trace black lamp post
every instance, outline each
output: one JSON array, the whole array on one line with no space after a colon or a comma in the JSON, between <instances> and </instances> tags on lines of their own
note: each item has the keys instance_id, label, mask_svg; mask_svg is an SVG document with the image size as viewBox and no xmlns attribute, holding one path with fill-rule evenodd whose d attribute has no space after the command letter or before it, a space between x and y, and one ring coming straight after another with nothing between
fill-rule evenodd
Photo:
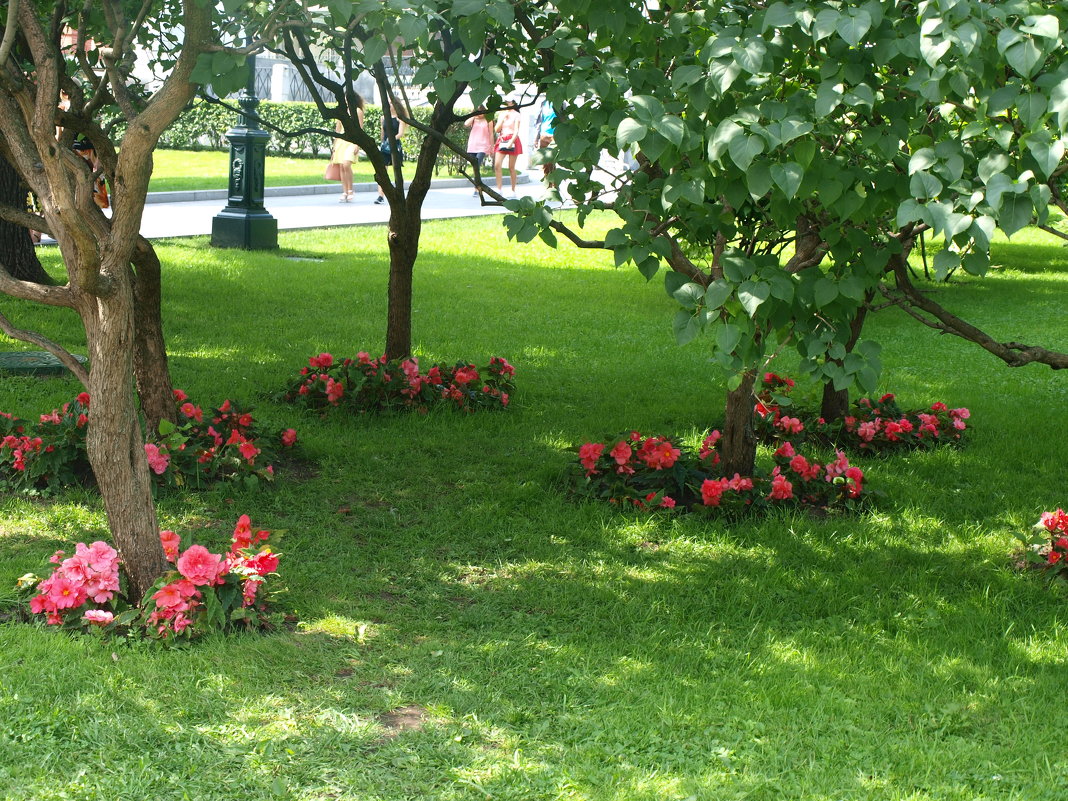
<instances>
[{"instance_id":1,"label":"black lamp post","mask_svg":"<svg viewBox=\"0 0 1068 801\"><path fill-rule=\"evenodd\" d=\"M255 55L249 55L250 73L248 83L237 99L243 111L238 115L237 124L226 133L230 148L230 167L228 201L226 207L213 218L210 244L215 247L244 249L248 250L277 249L277 221L264 207L265 147L270 135L258 125L254 113L259 103L255 87L256 65Z\"/></svg>"}]
</instances>

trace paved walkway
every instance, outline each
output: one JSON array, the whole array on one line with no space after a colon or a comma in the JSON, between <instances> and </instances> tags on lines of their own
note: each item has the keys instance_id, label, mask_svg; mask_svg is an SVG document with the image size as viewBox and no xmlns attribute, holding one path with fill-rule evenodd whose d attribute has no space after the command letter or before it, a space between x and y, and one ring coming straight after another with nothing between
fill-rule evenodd
<instances>
[{"instance_id":1,"label":"paved walkway","mask_svg":"<svg viewBox=\"0 0 1068 801\"><path fill-rule=\"evenodd\" d=\"M350 203L339 203L340 184L325 187L299 187L274 189L265 200L265 209L277 219L279 230L322 227L380 224L387 222L389 215L389 205L374 205L378 187L373 184L356 184L355 197ZM226 206L225 191L219 197L206 200L188 200L192 193L163 193L150 196L143 215L142 234L149 238L203 235L211 234L212 218ZM502 214L507 210L497 205L482 205L477 197L472 197L473 187L462 179L448 179L435 182L422 207L423 220ZM518 194L539 197L543 190L539 172L533 180L521 175ZM177 200L162 196L170 194L184 198ZM287 190L294 194L273 194Z\"/></svg>"}]
</instances>

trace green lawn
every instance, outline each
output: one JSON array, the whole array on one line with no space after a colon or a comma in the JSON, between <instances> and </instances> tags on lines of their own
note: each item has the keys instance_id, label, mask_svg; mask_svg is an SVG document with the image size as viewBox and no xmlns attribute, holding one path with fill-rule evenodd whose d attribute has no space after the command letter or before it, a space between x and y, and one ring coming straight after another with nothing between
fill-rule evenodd
<instances>
[{"instance_id":1,"label":"green lawn","mask_svg":"<svg viewBox=\"0 0 1068 801\"><path fill-rule=\"evenodd\" d=\"M1068 657L1067 592L1010 568L1015 536L1047 509L1068 504L1064 468L1068 377L1039 367L1009 369L975 346L935 334L893 309L874 314L869 333L884 343L884 388L912 407L940 400L973 410L968 447L863 461L870 486L882 494L863 516L818 519L798 513L732 523L626 512L568 500L560 491L569 445L632 427L653 433L689 433L717 423L726 390L701 341L678 349L671 334L672 301L630 269L613 270L605 254L506 243L499 219L425 223L415 284L415 343L424 359L509 357L519 372L514 407L503 414L320 419L265 400L313 353L382 349L388 258L382 227L285 233L280 254L210 250L202 239L161 243L167 331L175 382L203 404L231 397L255 403L263 419L296 427L316 475L259 492L228 490L160 496L161 523L217 546L245 511L256 526L284 531L282 573L301 624L296 632L210 640L177 650L76 638L38 626L0 623L0 798L155 801L485 799L883 801L1061 801L1068 796L1068 761L1062 712ZM1067 349L1068 250L1030 234L997 249L994 275L937 288L939 298L1003 338ZM0 592L58 548L107 535L98 499L87 492L48 499L0 498ZM0 409L30 417L75 395L73 382L0 380ZM79 338L75 315L3 301L0 310L16 323L70 343ZM419 726L397 733L381 715L408 706Z\"/></svg>"},{"instance_id":2,"label":"green lawn","mask_svg":"<svg viewBox=\"0 0 1068 801\"><path fill-rule=\"evenodd\" d=\"M153 192L208 189L224 189L228 187L229 154L225 152L164 150L153 152L153 172L149 189ZM269 187L308 185L325 183L323 175L329 160L329 154L324 154L319 158L299 158L267 157L265 168L265 183ZM373 171L365 159L354 164L354 183L373 182Z\"/></svg>"}]
</instances>

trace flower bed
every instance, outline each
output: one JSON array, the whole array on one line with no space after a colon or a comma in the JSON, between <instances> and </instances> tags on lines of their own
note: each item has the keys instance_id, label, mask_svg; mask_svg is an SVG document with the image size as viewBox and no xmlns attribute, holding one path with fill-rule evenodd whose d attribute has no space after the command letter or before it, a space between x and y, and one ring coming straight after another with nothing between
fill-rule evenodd
<instances>
[{"instance_id":1,"label":"flower bed","mask_svg":"<svg viewBox=\"0 0 1068 801\"><path fill-rule=\"evenodd\" d=\"M384 355L374 360L365 352L359 352L355 359L336 360L329 352L308 358L309 362L281 395L282 399L309 409L320 410L341 407L357 413L378 412L401 409L427 412L431 408L442 405L468 411L506 408L514 391L514 368L504 358L494 357L480 370L472 364L460 362L452 366L437 364L422 373L417 359L390 360Z\"/></svg>"},{"instance_id":2,"label":"flower bed","mask_svg":"<svg viewBox=\"0 0 1068 801\"><path fill-rule=\"evenodd\" d=\"M257 425L251 413L228 400L208 413L192 403L182 390L174 390L180 423L176 425L164 421L158 434L151 436L145 446L146 456L154 482L160 486L205 486L221 481L240 481L249 485L271 479L274 473L273 464L281 449L294 446L297 436L293 428L283 432L265 431ZM31 423L0 412L0 488L23 492L88 483L93 475L86 452L86 436L90 413L90 395L84 391L73 401Z\"/></svg>"},{"instance_id":3,"label":"flower bed","mask_svg":"<svg viewBox=\"0 0 1068 801\"><path fill-rule=\"evenodd\" d=\"M944 402L936 402L927 410L904 411L898 404L894 394L888 393L876 400L863 397L854 402L855 412L837 421L827 421L818 415L795 412L791 415L789 395L796 385L794 381L769 372L763 376L763 387L754 406L754 426L761 438L768 442L809 439L857 451L876 452L932 447L943 444L961 442L970 414L967 408L950 409Z\"/></svg>"},{"instance_id":4,"label":"flower bed","mask_svg":"<svg viewBox=\"0 0 1068 801\"><path fill-rule=\"evenodd\" d=\"M217 554L196 543L182 551L180 538L172 531L162 531L160 537L166 557L176 568L163 575L146 594L141 606L131 606L123 593L122 557L114 548L100 540L89 545L78 543L73 557L59 550L49 560L57 565L49 577L42 580L30 573L19 580L19 587L35 592L28 605L31 615L44 615L48 624L73 628L97 627L110 631L138 631L155 638L190 637L210 631L270 627L270 610L266 580L276 574L280 557L265 545L256 546L270 537L268 531L253 531L249 517L243 514L237 522L227 554Z\"/></svg>"},{"instance_id":5,"label":"flower bed","mask_svg":"<svg viewBox=\"0 0 1068 801\"><path fill-rule=\"evenodd\" d=\"M1032 536L1024 538L1026 548L1025 553L1026 563L1044 570L1054 579L1068 580L1068 513L1059 507L1055 512L1044 512L1034 527Z\"/></svg>"},{"instance_id":6,"label":"flower bed","mask_svg":"<svg viewBox=\"0 0 1068 801\"><path fill-rule=\"evenodd\" d=\"M797 454L789 442L776 451L772 471L751 476L725 476L719 468L720 431L712 431L695 451L686 452L671 439L632 432L605 442L587 442L578 448L578 464L573 483L577 494L637 508L687 509L737 513L775 507L804 506L824 509L849 506L861 498L863 491L863 471L851 464L840 450L830 462L821 463Z\"/></svg>"}]
</instances>

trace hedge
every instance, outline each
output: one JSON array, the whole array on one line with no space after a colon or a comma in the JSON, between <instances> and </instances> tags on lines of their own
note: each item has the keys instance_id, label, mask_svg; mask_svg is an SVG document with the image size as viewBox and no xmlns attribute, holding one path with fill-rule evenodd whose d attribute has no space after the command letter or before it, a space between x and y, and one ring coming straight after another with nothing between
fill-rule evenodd
<instances>
[{"instance_id":1,"label":"hedge","mask_svg":"<svg viewBox=\"0 0 1068 801\"><path fill-rule=\"evenodd\" d=\"M214 103L197 99L160 137L159 147L167 149L194 150L227 150L225 133L236 121L235 112ZM277 102L263 101L258 108L258 114L266 122L288 131L314 127L328 127L313 102ZM267 154L274 156L307 157L320 157L330 154L331 138L318 134L309 133L287 138L272 131L267 144ZM402 138L406 160L414 162L417 158L422 139L422 133L410 126ZM368 105L365 109L364 129L377 139L381 128L381 107ZM462 159L443 146L440 152L436 169L444 168L451 172L457 172ZM466 145L468 130L462 125L456 125L448 134L461 146ZM432 112L430 107L416 107L412 111L419 122L429 123Z\"/></svg>"}]
</instances>

